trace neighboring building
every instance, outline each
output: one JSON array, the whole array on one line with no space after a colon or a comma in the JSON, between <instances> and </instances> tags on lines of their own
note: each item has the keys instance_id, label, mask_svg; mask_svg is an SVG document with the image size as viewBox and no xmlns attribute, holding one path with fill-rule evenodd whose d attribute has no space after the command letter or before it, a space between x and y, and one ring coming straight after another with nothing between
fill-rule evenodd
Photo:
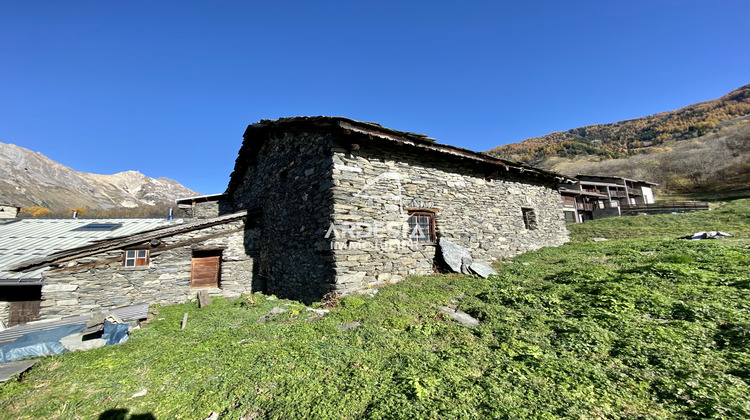
<instances>
[{"instance_id":1,"label":"neighboring building","mask_svg":"<svg viewBox=\"0 0 750 420\"><path fill-rule=\"evenodd\" d=\"M657 184L645 181L617 177L588 175L577 175L575 184L559 187L562 196L566 222L572 222L581 223L587 220L621 216L624 209L634 208L655 203L653 188Z\"/></svg>"},{"instance_id":2,"label":"neighboring building","mask_svg":"<svg viewBox=\"0 0 750 420\"><path fill-rule=\"evenodd\" d=\"M182 216L188 218L201 218L214 217L220 214L231 212L231 206L226 201L226 194L214 194L177 199L175 202L183 213ZM222 208L219 207L221 203Z\"/></svg>"},{"instance_id":3,"label":"neighboring building","mask_svg":"<svg viewBox=\"0 0 750 420\"><path fill-rule=\"evenodd\" d=\"M0 219L4 219L15 218L17 217L20 211L21 207L9 204L0 204Z\"/></svg>"},{"instance_id":4,"label":"neighboring building","mask_svg":"<svg viewBox=\"0 0 750 420\"><path fill-rule=\"evenodd\" d=\"M438 238L446 238L468 249L476 260L492 262L546 246L556 246L568 241L561 196L557 185L573 182L558 174L455 147L439 144L424 135L388 129L379 125L335 117L301 117L259 122L248 127L226 193L177 200L178 207L190 217L185 223L107 239L94 244L85 244L14 265L14 269L23 272L42 270L40 317L83 313L100 308L146 303L178 303L194 297L196 288L208 288L211 293L232 296L257 290L313 302L331 291L346 294L418 274L431 274L442 266L437 250Z\"/></svg>"},{"instance_id":5,"label":"neighboring building","mask_svg":"<svg viewBox=\"0 0 750 420\"><path fill-rule=\"evenodd\" d=\"M44 257L73 248L117 237L121 237L181 222L180 220L171 222L161 219L48 219L4 219L0 224L0 320L6 325L14 325L38 318L40 313L44 276L49 268L43 266L24 272L14 272L10 269L25 261Z\"/></svg>"},{"instance_id":6,"label":"neighboring building","mask_svg":"<svg viewBox=\"0 0 750 420\"><path fill-rule=\"evenodd\" d=\"M580 174L575 177L582 191L602 193L608 195L608 201L611 203L617 203L618 207L627 207L633 205L654 204L654 198L653 187L659 184L649 182L618 177L589 175L582 175Z\"/></svg>"},{"instance_id":7,"label":"neighboring building","mask_svg":"<svg viewBox=\"0 0 750 420\"><path fill-rule=\"evenodd\" d=\"M560 187L560 191L563 201L563 209L566 223L582 223L587 220L594 220L594 212L604 208L604 203L608 198L606 194L584 191L569 187Z\"/></svg>"},{"instance_id":8,"label":"neighboring building","mask_svg":"<svg viewBox=\"0 0 750 420\"><path fill-rule=\"evenodd\" d=\"M232 214L186 222L168 224L123 236L111 236L104 240L42 256L13 265L11 269L41 273L43 281L39 314L41 318L88 313L92 311L148 303L172 304L183 302L195 297L196 289L206 289L212 294L233 297L252 292L253 265L252 246L254 234L245 230L246 211Z\"/></svg>"}]
</instances>

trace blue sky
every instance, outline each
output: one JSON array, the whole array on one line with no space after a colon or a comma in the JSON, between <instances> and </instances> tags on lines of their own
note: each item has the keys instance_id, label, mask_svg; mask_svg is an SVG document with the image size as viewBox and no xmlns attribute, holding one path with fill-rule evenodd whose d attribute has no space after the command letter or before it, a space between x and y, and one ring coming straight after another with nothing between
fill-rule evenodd
<instances>
[{"instance_id":1,"label":"blue sky","mask_svg":"<svg viewBox=\"0 0 750 420\"><path fill-rule=\"evenodd\" d=\"M5 1L0 3L0 142L11 143L37 151L76 170L105 174L134 169L153 177L170 177L203 194L224 192L247 125L261 119L303 115L333 115L380 123L390 128L427 134L441 142L480 151L556 131L639 117L713 99L750 82L750 3L746 0L691 1L404 1L94 1Z\"/></svg>"}]
</instances>

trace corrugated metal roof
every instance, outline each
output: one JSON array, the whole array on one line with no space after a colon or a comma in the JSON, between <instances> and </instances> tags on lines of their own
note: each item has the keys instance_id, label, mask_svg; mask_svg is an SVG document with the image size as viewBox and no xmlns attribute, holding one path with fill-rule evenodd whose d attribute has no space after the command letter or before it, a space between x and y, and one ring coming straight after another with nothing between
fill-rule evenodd
<instances>
[{"instance_id":1,"label":"corrugated metal roof","mask_svg":"<svg viewBox=\"0 0 750 420\"><path fill-rule=\"evenodd\" d=\"M65 250L79 247L101 241L122 237L182 223L182 219L171 220L150 218L110 219L74 219L21 219L16 222L7 224L0 224L0 285L21 284L32 284L41 282L41 273L47 268L26 272L16 273L7 271L9 268L26 260L43 257ZM93 223L98 224L119 224L120 226L111 230L94 229L88 230L80 228Z\"/></svg>"},{"instance_id":2,"label":"corrugated metal roof","mask_svg":"<svg viewBox=\"0 0 750 420\"><path fill-rule=\"evenodd\" d=\"M239 212L207 219L173 225L162 226L158 228L125 236L102 240L94 243L67 249L48 255L24 260L19 264L8 266L7 270L20 271L34 271L39 267L48 266L56 262L66 261L76 257L83 253L90 255L110 250L145 242L154 239L173 235L179 233L196 230L215 225L220 224L247 217L249 211L245 210Z\"/></svg>"}]
</instances>

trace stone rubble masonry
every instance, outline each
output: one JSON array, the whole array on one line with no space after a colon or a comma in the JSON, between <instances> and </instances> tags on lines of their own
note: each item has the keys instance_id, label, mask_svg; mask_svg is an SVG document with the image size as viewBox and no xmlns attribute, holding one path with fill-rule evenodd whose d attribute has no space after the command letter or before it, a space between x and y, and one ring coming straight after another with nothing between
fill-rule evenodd
<instances>
[{"instance_id":1,"label":"stone rubble masonry","mask_svg":"<svg viewBox=\"0 0 750 420\"><path fill-rule=\"evenodd\" d=\"M180 207L181 217L189 219L207 219L216 217L233 212L234 205L226 200L216 198L216 200L197 202L189 207Z\"/></svg>"},{"instance_id":2,"label":"stone rubble masonry","mask_svg":"<svg viewBox=\"0 0 750 420\"><path fill-rule=\"evenodd\" d=\"M1 320L3 324L6 328L10 317L10 302L6 301L0 301L0 322Z\"/></svg>"},{"instance_id":3,"label":"stone rubble masonry","mask_svg":"<svg viewBox=\"0 0 750 420\"><path fill-rule=\"evenodd\" d=\"M376 285L398 281L409 275L432 274L435 270L436 247L432 245L414 247L399 237L358 238L326 236L332 224L337 228L351 224L406 224L409 208L434 210L436 215L437 235L445 237L468 249L477 260L491 262L546 246L556 246L568 241L560 194L553 186L518 174L512 175L496 165L477 164L438 152L417 152L410 148L383 144L376 140L323 132L291 132L275 131L254 133L249 128L227 193L237 209L261 209L258 270L263 291L304 300L318 300L328 291L348 294ZM525 229L521 208L534 210L535 229Z\"/></svg>"},{"instance_id":4,"label":"stone rubble masonry","mask_svg":"<svg viewBox=\"0 0 750 420\"><path fill-rule=\"evenodd\" d=\"M353 223L372 226L376 223L402 225L407 222L409 209L434 211L438 238L445 237L469 250L475 260L493 262L546 246L558 246L568 241L560 194L553 186L516 179L509 175L490 176L469 164L451 161L444 156L424 152L418 154L405 149L396 151L364 141L357 150L336 149L333 158L333 221L338 228ZM435 245L397 247L398 239L381 234L379 238L366 237L358 240L348 237L337 240L350 245L336 247L333 252L337 291L346 294L370 286L399 280L408 275L422 275L434 273ZM535 229L525 229L521 208L533 210L536 220ZM357 241L370 242L370 246L351 247ZM382 250L383 242L395 245L390 249ZM355 231L367 234L365 228Z\"/></svg>"},{"instance_id":5,"label":"stone rubble masonry","mask_svg":"<svg viewBox=\"0 0 750 420\"><path fill-rule=\"evenodd\" d=\"M236 209L261 210L259 221L262 234L258 242L258 285L263 292L310 301L319 300L325 293L335 290L331 251L325 233L333 208L331 189L333 185L331 152L332 138L330 134L304 133L275 133L260 143L261 139L246 137L243 149L256 148L249 157L241 150L239 160L252 158L253 164L247 165L244 174L232 174L243 178L235 189L228 191Z\"/></svg>"},{"instance_id":6,"label":"stone rubble masonry","mask_svg":"<svg viewBox=\"0 0 750 420\"><path fill-rule=\"evenodd\" d=\"M61 316L85 314L90 312L143 303L175 304L195 299L198 289L190 288L190 276L192 253L193 249L223 249L222 256L219 288L208 289L210 294L233 297L252 292L253 270L253 248L258 235L256 229L245 229L244 219L182 233L160 239L163 244L151 249L150 265L146 268L123 268L123 250L115 250L100 254L78 258L61 264L58 268L45 273L40 314L41 319ZM169 249L169 246L186 242L191 243ZM100 264L108 260L117 260L106 264ZM160 251L161 246L168 249ZM212 237L201 241L206 236ZM84 266L77 270L76 266Z\"/></svg>"}]
</instances>

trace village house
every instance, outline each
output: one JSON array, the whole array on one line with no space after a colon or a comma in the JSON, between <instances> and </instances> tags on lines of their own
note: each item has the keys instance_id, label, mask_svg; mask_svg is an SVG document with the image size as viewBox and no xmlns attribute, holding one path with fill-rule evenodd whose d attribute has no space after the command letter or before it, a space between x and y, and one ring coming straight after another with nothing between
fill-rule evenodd
<instances>
[{"instance_id":1,"label":"village house","mask_svg":"<svg viewBox=\"0 0 750 420\"><path fill-rule=\"evenodd\" d=\"M637 208L655 203L653 189L657 184L645 181L610 176L584 175L579 174L575 178L576 182L571 185L564 185L559 188L562 196L566 222L582 223L583 221L610 217L618 217L623 215L623 209Z\"/></svg>"},{"instance_id":2,"label":"village house","mask_svg":"<svg viewBox=\"0 0 750 420\"><path fill-rule=\"evenodd\" d=\"M27 261L41 258L61 252L116 237L121 237L180 223L182 220L150 219L26 219L9 218L0 220L0 321L2 325L9 326L23 323L39 318L42 304L42 287L45 282L44 275L50 268L41 264L30 270L12 272L10 268ZM48 301L45 305L57 306L57 301L53 299L51 294L57 286L51 286L46 289ZM103 302L108 298L100 293L95 293L102 306L111 306ZM62 304L73 303L70 298ZM63 288L70 289L69 284Z\"/></svg>"},{"instance_id":3,"label":"village house","mask_svg":"<svg viewBox=\"0 0 750 420\"><path fill-rule=\"evenodd\" d=\"M567 185L573 181L552 172L439 143L426 136L339 117L300 117L261 121L248 127L226 193L188 198L176 202L187 218L182 224L111 238L13 264L16 273L43 269L40 317L80 314L108 305L127 305L141 303L178 303L194 297L197 290L228 296L257 291L310 301L318 300L331 291L346 294L400 280L409 275L431 274L443 268L437 242L446 239L466 249L475 260L493 263L540 247L561 245L568 240L559 185Z\"/></svg>"},{"instance_id":4,"label":"village house","mask_svg":"<svg viewBox=\"0 0 750 420\"><path fill-rule=\"evenodd\" d=\"M169 223L165 220L153 219L134 219L151 222L151 228L126 233L129 220L133 231L132 219L122 219L109 237L52 253L41 252L41 256L10 265L2 290L11 291L10 287L26 286L30 292L33 287L38 300L17 297L8 302L9 311L4 315L10 324L15 324L13 302L24 302L27 307L36 303L36 316L41 319L70 315L75 315L146 303L175 304L194 298L196 289L206 290L213 294L232 297L252 292L253 258L246 250L251 248L252 235L245 231L246 211L205 219ZM103 230L105 223L88 220L85 226L98 225ZM45 220L21 220L30 224ZM115 225L117 221L108 221L107 226ZM114 233L119 229L124 229L118 234Z\"/></svg>"},{"instance_id":5,"label":"village house","mask_svg":"<svg viewBox=\"0 0 750 420\"><path fill-rule=\"evenodd\" d=\"M567 180L557 174L463 149L440 144L424 135L388 129L377 124L330 117L301 117L259 122L249 126L226 192L228 201L237 209L255 210L259 215L260 230L258 271L259 281L267 292L315 300L329 292L350 293L361 289L399 280L408 275L433 273L440 262L435 249L438 238L446 238L469 250L475 259L492 262L546 246L558 246L567 240L558 184Z\"/></svg>"}]
</instances>

